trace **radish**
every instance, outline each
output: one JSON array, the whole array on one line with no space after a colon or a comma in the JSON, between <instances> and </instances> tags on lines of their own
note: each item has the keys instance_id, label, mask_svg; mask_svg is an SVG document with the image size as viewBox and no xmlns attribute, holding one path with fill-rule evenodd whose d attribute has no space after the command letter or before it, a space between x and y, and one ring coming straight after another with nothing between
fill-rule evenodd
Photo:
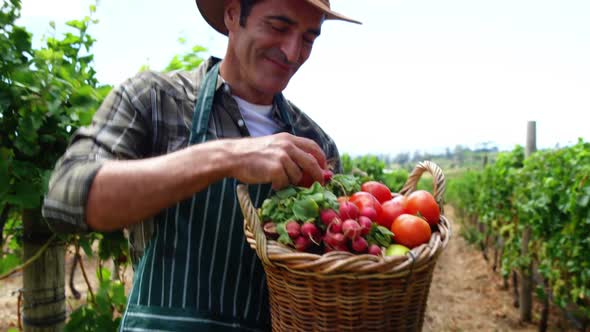
<instances>
[{"instance_id":1,"label":"radish","mask_svg":"<svg viewBox=\"0 0 590 332\"><path fill-rule=\"evenodd\" d=\"M310 237L300 236L295 239L294 240L295 247L297 251L304 251L310 247L312 242L311 241Z\"/></svg>"},{"instance_id":2,"label":"radish","mask_svg":"<svg viewBox=\"0 0 590 332\"><path fill-rule=\"evenodd\" d=\"M330 182L333 176L333 172L329 170L322 170L324 183L326 183Z\"/></svg>"},{"instance_id":3,"label":"radish","mask_svg":"<svg viewBox=\"0 0 590 332\"><path fill-rule=\"evenodd\" d=\"M364 216L369 218L372 221L376 221L377 219L377 213L375 209L371 207L364 207L360 210L359 214L360 216Z\"/></svg>"},{"instance_id":4,"label":"radish","mask_svg":"<svg viewBox=\"0 0 590 332\"><path fill-rule=\"evenodd\" d=\"M297 182L297 186L308 188L312 186L314 182L314 180L311 175L306 172L303 172L302 176L298 183Z\"/></svg>"},{"instance_id":5,"label":"radish","mask_svg":"<svg viewBox=\"0 0 590 332\"><path fill-rule=\"evenodd\" d=\"M373 223L370 218L361 215L358 219L358 222L361 227L361 230L360 235L365 236L363 235L367 235L370 231Z\"/></svg>"},{"instance_id":6,"label":"radish","mask_svg":"<svg viewBox=\"0 0 590 332\"><path fill-rule=\"evenodd\" d=\"M319 229L315 224L311 223L304 223L301 227L300 229L301 235L308 238L312 241L317 244L319 244L321 238L321 234Z\"/></svg>"},{"instance_id":7,"label":"radish","mask_svg":"<svg viewBox=\"0 0 590 332\"><path fill-rule=\"evenodd\" d=\"M368 250L369 254L377 256L381 256L382 255L382 251L380 247L378 245L374 244L373 244L369 246Z\"/></svg>"},{"instance_id":8,"label":"radish","mask_svg":"<svg viewBox=\"0 0 590 332\"><path fill-rule=\"evenodd\" d=\"M321 211L320 212L320 219L324 225L329 226L333 219L338 217L338 216L337 212L331 209L325 209Z\"/></svg>"},{"instance_id":9,"label":"radish","mask_svg":"<svg viewBox=\"0 0 590 332\"><path fill-rule=\"evenodd\" d=\"M285 228L288 234L291 239L294 239L300 236L300 224L295 221L291 220L286 223Z\"/></svg>"},{"instance_id":10,"label":"radish","mask_svg":"<svg viewBox=\"0 0 590 332\"><path fill-rule=\"evenodd\" d=\"M363 253L367 251L368 245L367 241L363 237L359 236L352 240L352 247L355 252L359 253Z\"/></svg>"},{"instance_id":11,"label":"radish","mask_svg":"<svg viewBox=\"0 0 590 332\"><path fill-rule=\"evenodd\" d=\"M315 224L311 223L305 223L300 227L301 235L302 235L306 237L315 237L319 235L319 230Z\"/></svg>"},{"instance_id":12,"label":"radish","mask_svg":"<svg viewBox=\"0 0 590 332\"><path fill-rule=\"evenodd\" d=\"M361 227L357 221L353 219L348 219L343 222L342 227L342 231L344 235L348 238L353 240L359 236L361 232Z\"/></svg>"},{"instance_id":13,"label":"radish","mask_svg":"<svg viewBox=\"0 0 590 332\"><path fill-rule=\"evenodd\" d=\"M358 207L354 204L348 201L344 201L340 203L339 212L341 219L345 220L348 219L356 219L358 216L359 212Z\"/></svg>"},{"instance_id":14,"label":"radish","mask_svg":"<svg viewBox=\"0 0 590 332\"><path fill-rule=\"evenodd\" d=\"M341 233L342 231L342 222L339 217L332 220L332 221L328 227L329 231L333 233Z\"/></svg>"},{"instance_id":15,"label":"radish","mask_svg":"<svg viewBox=\"0 0 590 332\"><path fill-rule=\"evenodd\" d=\"M332 248L335 251L339 251L350 252L350 249L345 245L347 244L340 244L342 245L337 245Z\"/></svg>"},{"instance_id":16,"label":"radish","mask_svg":"<svg viewBox=\"0 0 590 332\"><path fill-rule=\"evenodd\" d=\"M346 240L345 236L341 233L332 233L328 232L324 237L324 242L328 245L334 247L336 246L345 244Z\"/></svg>"}]
</instances>

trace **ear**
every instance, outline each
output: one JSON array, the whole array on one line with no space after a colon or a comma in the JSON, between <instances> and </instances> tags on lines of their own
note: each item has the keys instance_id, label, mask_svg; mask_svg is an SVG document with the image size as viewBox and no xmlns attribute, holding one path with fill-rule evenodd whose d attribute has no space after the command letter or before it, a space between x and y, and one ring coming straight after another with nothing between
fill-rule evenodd
<instances>
[{"instance_id":1,"label":"ear","mask_svg":"<svg viewBox=\"0 0 590 332\"><path fill-rule=\"evenodd\" d=\"M225 25L229 31L234 31L239 28L240 10L240 4L239 0L224 0L225 4L224 9L224 21Z\"/></svg>"}]
</instances>

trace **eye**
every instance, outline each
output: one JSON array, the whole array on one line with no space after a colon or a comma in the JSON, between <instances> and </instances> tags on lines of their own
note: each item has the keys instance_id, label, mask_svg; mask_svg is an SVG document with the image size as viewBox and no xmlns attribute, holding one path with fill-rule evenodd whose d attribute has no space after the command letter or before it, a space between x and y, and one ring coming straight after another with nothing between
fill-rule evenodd
<instances>
[{"instance_id":1,"label":"eye","mask_svg":"<svg viewBox=\"0 0 590 332\"><path fill-rule=\"evenodd\" d=\"M282 33L287 32L288 28L288 27L284 25L272 24L270 26L272 30Z\"/></svg>"}]
</instances>

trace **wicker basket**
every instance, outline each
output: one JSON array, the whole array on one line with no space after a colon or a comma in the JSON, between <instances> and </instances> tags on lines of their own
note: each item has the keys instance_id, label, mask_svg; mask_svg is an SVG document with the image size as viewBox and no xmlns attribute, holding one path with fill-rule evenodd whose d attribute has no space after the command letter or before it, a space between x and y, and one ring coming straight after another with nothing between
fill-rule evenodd
<instances>
[{"instance_id":1,"label":"wicker basket","mask_svg":"<svg viewBox=\"0 0 590 332\"><path fill-rule=\"evenodd\" d=\"M334 251L321 255L298 252L275 241L266 239L256 210L252 205L246 185L238 185L238 198L245 218L244 229L247 240L262 261L266 274L269 291L273 331L421 331L428 294L437 258L448 243L451 233L450 224L442 212L439 224L434 230L429 242L413 249L406 256L379 257L367 254L357 255L351 253ZM434 163L427 161L418 164L409 177L401 192L404 196L415 190L418 180L426 170L434 176L434 196L442 209L445 180L441 169Z\"/></svg>"}]
</instances>

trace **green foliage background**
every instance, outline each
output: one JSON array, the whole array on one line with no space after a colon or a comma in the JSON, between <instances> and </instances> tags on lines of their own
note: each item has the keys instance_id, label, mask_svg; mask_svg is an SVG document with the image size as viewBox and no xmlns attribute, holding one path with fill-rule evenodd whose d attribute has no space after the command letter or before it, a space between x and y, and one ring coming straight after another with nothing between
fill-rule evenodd
<instances>
[{"instance_id":1,"label":"green foliage background","mask_svg":"<svg viewBox=\"0 0 590 332\"><path fill-rule=\"evenodd\" d=\"M580 140L576 145L555 150L537 151L525 160L523 147L517 147L512 151L499 154L495 163L486 166L484 170L466 172L450 181L447 190L449 200L459 213L468 239L484 247L486 239L501 237L503 241L502 262L502 273L506 276L512 271L533 263L535 272L548 281L551 290L548 295L539 284L538 295L542 298L548 296L558 305L582 320L590 319L590 239L590 144ZM528 227L533 231L527 256L521 254L521 243L523 231Z\"/></svg>"},{"instance_id":2,"label":"green foliage background","mask_svg":"<svg viewBox=\"0 0 590 332\"><path fill-rule=\"evenodd\" d=\"M91 49L96 40L88 33L92 25L98 23L92 16L96 10L96 6L90 6L89 15L79 20L71 20L66 23L69 31L58 37L54 23L50 23L51 33L43 38L43 45L37 49L33 48L31 33L15 23L20 16L21 5L19 0L3 1L0 11L0 232L0 275L22 263L22 227L21 214L24 209L40 209L47 187L50 174L56 162L65 151L72 133L80 127L90 124L93 114L113 87L98 83L93 65L94 56ZM90 295L86 303L72 312L66 331L114 331L118 326L126 301L123 283L110 275L108 270L102 268L97 271L99 288L94 296ZM100 261L112 260L119 264L129 264L127 242L122 232L62 235L67 245L75 246L76 250L84 250L87 256L95 256L91 245L98 240L98 257ZM207 50L200 46L193 46L185 54L173 56L165 71L195 69L203 60L202 53ZM138 70L149 70L146 65Z\"/></svg>"}]
</instances>

